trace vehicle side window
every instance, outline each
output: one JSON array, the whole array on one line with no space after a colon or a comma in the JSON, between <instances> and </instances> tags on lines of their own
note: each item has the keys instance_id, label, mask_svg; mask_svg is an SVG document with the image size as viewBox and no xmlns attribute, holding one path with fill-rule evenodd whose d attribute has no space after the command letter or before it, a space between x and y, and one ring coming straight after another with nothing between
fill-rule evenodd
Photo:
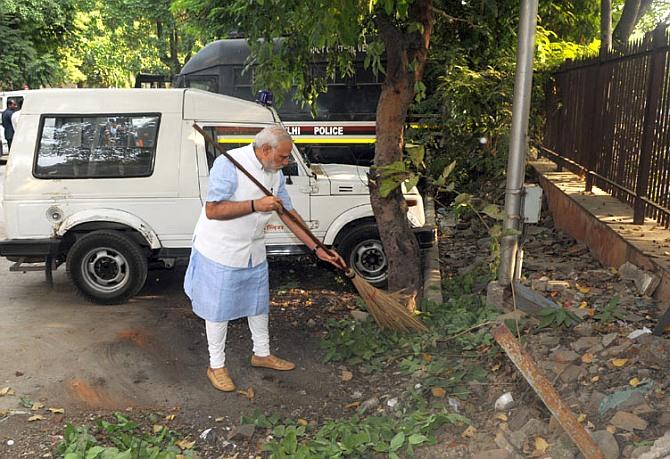
<instances>
[{"instance_id":1,"label":"vehicle side window","mask_svg":"<svg viewBox=\"0 0 670 459\"><path fill-rule=\"evenodd\" d=\"M39 178L57 178L61 179L145 177L152 175L160 118L159 114L134 114L129 115L69 116L45 116L42 120L40 132L40 140L34 167L34 177Z\"/></svg>"},{"instance_id":2,"label":"vehicle side window","mask_svg":"<svg viewBox=\"0 0 670 459\"><path fill-rule=\"evenodd\" d=\"M255 126L218 126L216 127L206 127L205 129L227 151L245 146L252 142L254 137L262 128ZM282 169L284 174L288 176L295 176L299 175L299 170L298 163L293 154L289 158L289 163ZM212 145L206 141L206 154L209 169L211 169L215 160L221 153Z\"/></svg>"}]
</instances>

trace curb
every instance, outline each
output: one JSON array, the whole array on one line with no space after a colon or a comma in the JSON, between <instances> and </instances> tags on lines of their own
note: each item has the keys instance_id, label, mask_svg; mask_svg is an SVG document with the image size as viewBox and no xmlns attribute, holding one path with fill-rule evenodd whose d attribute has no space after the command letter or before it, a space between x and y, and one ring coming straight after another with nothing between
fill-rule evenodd
<instances>
[{"instance_id":1,"label":"curb","mask_svg":"<svg viewBox=\"0 0 670 459\"><path fill-rule=\"evenodd\" d=\"M443 304L442 287L442 281L439 263L439 257L438 238L435 237L433 245L431 248L423 250L423 298L438 304ZM426 225L435 229L435 234L437 234L436 220L435 215L435 206L432 197L427 196L424 201L424 209L426 221Z\"/></svg>"}]
</instances>

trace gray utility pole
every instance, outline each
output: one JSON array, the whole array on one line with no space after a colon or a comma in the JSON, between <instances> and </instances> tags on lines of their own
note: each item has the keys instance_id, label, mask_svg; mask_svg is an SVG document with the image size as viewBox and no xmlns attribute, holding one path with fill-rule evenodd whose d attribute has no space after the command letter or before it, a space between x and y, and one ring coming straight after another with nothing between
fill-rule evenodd
<instances>
[{"instance_id":1,"label":"gray utility pole","mask_svg":"<svg viewBox=\"0 0 670 459\"><path fill-rule=\"evenodd\" d=\"M521 228L521 207L525 168L525 162L528 149L528 127L532 87L533 60L535 49L535 34L538 6L538 0L521 0L515 80L512 112L513 112L507 174L505 201L505 215L503 227L503 236L501 240L501 261L498 273L498 283L502 286L510 285L520 271L520 266L516 266L518 257L519 243L518 235Z\"/></svg>"}]
</instances>

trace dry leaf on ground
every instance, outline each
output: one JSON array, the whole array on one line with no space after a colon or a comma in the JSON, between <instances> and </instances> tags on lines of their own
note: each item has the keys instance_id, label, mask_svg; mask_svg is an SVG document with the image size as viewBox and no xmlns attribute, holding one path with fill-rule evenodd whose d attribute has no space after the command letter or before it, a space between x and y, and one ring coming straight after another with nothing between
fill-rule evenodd
<instances>
[{"instance_id":1,"label":"dry leaf on ground","mask_svg":"<svg viewBox=\"0 0 670 459\"><path fill-rule=\"evenodd\" d=\"M179 448L183 450L190 449L195 445L195 441L190 441L186 439L183 439L176 442L175 443Z\"/></svg>"},{"instance_id":2,"label":"dry leaf on ground","mask_svg":"<svg viewBox=\"0 0 670 459\"><path fill-rule=\"evenodd\" d=\"M462 432L461 436L464 438L470 438L474 436L477 431L477 430L474 426L470 425L466 430Z\"/></svg>"},{"instance_id":3,"label":"dry leaf on ground","mask_svg":"<svg viewBox=\"0 0 670 459\"><path fill-rule=\"evenodd\" d=\"M298 424L303 426L307 426L308 425L308 421L302 418L299 418L297 421Z\"/></svg>"},{"instance_id":4,"label":"dry leaf on ground","mask_svg":"<svg viewBox=\"0 0 670 459\"><path fill-rule=\"evenodd\" d=\"M593 354L589 353L584 353L586 354L582 355L581 360L583 363L592 363L594 358Z\"/></svg>"},{"instance_id":5,"label":"dry leaf on ground","mask_svg":"<svg viewBox=\"0 0 670 459\"><path fill-rule=\"evenodd\" d=\"M345 382L349 381L353 379L353 373L350 371L346 370L342 370L340 377L341 380Z\"/></svg>"},{"instance_id":6,"label":"dry leaf on ground","mask_svg":"<svg viewBox=\"0 0 670 459\"><path fill-rule=\"evenodd\" d=\"M637 387L640 383L640 381L636 376L629 381L629 384L633 387Z\"/></svg>"},{"instance_id":7,"label":"dry leaf on ground","mask_svg":"<svg viewBox=\"0 0 670 459\"><path fill-rule=\"evenodd\" d=\"M576 284L577 289L583 294L589 293L591 289L590 287L584 286L579 285L581 284Z\"/></svg>"},{"instance_id":8,"label":"dry leaf on ground","mask_svg":"<svg viewBox=\"0 0 670 459\"><path fill-rule=\"evenodd\" d=\"M446 390L440 387L433 387L431 390L432 394L434 397L443 398L446 394Z\"/></svg>"},{"instance_id":9,"label":"dry leaf on ground","mask_svg":"<svg viewBox=\"0 0 670 459\"><path fill-rule=\"evenodd\" d=\"M253 388L251 387L250 387L246 390L238 390L238 393L245 396L248 400L253 400L255 396L255 392Z\"/></svg>"},{"instance_id":10,"label":"dry leaf on ground","mask_svg":"<svg viewBox=\"0 0 670 459\"><path fill-rule=\"evenodd\" d=\"M38 410L43 408L44 406L43 404L38 402L34 402L31 407L31 410L34 411Z\"/></svg>"},{"instance_id":11,"label":"dry leaf on ground","mask_svg":"<svg viewBox=\"0 0 670 459\"><path fill-rule=\"evenodd\" d=\"M625 366L628 361L628 359L624 358L619 358L617 359L612 359L611 362L613 366L619 368Z\"/></svg>"},{"instance_id":12,"label":"dry leaf on ground","mask_svg":"<svg viewBox=\"0 0 670 459\"><path fill-rule=\"evenodd\" d=\"M65 412L66 411L62 408L48 408L48 412L49 411L54 414L64 414Z\"/></svg>"},{"instance_id":13,"label":"dry leaf on ground","mask_svg":"<svg viewBox=\"0 0 670 459\"><path fill-rule=\"evenodd\" d=\"M173 420L177 417L176 416L175 414L172 414L165 416L165 419L169 421Z\"/></svg>"},{"instance_id":14,"label":"dry leaf on ground","mask_svg":"<svg viewBox=\"0 0 670 459\"><path fill-rule=\"evenodd\" d=\"M15 395L15 391L9 387L5 387L1 389L0 390L0 396Z\"/></svg>"},{"instance_id":15,"label":"dry leaf on ground","mask_svg":"<svg viewBox=\"0 0 670 459\"><path fill-rule=\"evenodd\" d=\"M549 447L549 445L547 441L543 438L539 436L535 438L535 450L533 454L533 455L537 455L536 454L540 455L544 454Z\"/></svg>"},{"instance_id":16,"label":"dry leaf on ground","mask_svg":"<svg viewBox=\"0 0 670 459\"><path fill-rule=\"evenodd\" d=\"M359 407L361 403L360 401L357 401L344 405L345 410L346 409L355 409Z\"/></svg>"},{"instance_id":17,"label":"dry leaf on ground","mask_svg":"<svg viewBox=\"0 0 670 459\"><path fill-rule=\"evenodd\" d=\"M39 421L44 420L44 416L40 415L34 415L28 418L29 423L30 422Z\"/></svg>"}]
</instances>

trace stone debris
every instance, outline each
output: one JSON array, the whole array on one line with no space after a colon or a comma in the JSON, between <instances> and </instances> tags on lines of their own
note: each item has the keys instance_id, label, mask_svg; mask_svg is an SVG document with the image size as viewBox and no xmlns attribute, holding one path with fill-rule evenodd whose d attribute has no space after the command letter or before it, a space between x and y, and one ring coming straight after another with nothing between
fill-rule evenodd
<instances>
[{"instance_id":1,"label":"stone debris","mask_svg":"<svg viewBox=\"0 0 670 459\"><path fill-rule=\"evenodd\" d=\"M514 403L514 399L511 392L506 392L499 397L496 401L494 406L495 410L500 411L504 411L512 407Z\"/></svg>"},{"instance_id":2,"label":"stone debris","mask_svg":"<svg viewBox=\"0 0 670 459\"><path fill-rule=\"evenodd\" d=\"M511 453L504 449L495 449L491 450L483 451L473 454L472 459L509 459L513 457Z\"/></svg>"},{"instance_id":3,"label":"stone debris","mask_svg":"<svg viewBox=\"0 0 670 459\"><path fill-rule=\"evenodd\" d=\"M606 459L618 459L620 456L620 450L619 445L614 435L606 430L601 430L592 433L592 436L605 456Z\"/></svg>"},{"instance_id":4,"label":"stone debris","mask_svg":"<svg viewBox=\"0 0 670 459\"><path fill-rule=\"evenodd\" d=\"M227 439L230 441L248 441L253 435L255 431L255 425L251 424L243 424L238 426L231 430L229 434Z\"/></svg>"},{"instance_id":5,"label":"stone debris","mask_svg":"<svg viewBox=\"0 0 670 459\"><path fill-rule=\"evenodd\" d=\"M640 293L644 295L651 296L658 286L660 282L660 278L655 274L647 272L639 268L635 265L629 262L627 262L619 267L619 273L622 279L627 280L632 280Z\"/></svg>"},{"instance_id":6,"label":"stone debris","mask_svg":"<svg viewBox=\"0 0 670 459\"><path fill-rule=\"evenodd\" d=\"M665 435L657 439L648 451L640 455L638 459L661 459L666 458L670 456L670 432L666 432Z\"/></svg>"},{"instance_id":7,"label":"stone debris","mask_svg":"<svg viewBox=\"0 0 670 459\"><path fill-rule=\"evenodd\" d=\"M649 445L653 440L661 445L650 458L670 457L670 431L667 440L667 451L663 450L661 436L670 429L670 398L665 393L670 387L670 334L654 336L645 330L652 330L667 307L649 296L655 287L654 274L628 266L620 270L601 266L582 244L576 243L571 237L552 228L550 216L532 231L525 231L522 283L528 298L542 298L540 310L549 307L567 310L582 318L579 323L568 326L552 325L539 329L536 312L524 308L518 294L516 308L528 312L516 322L527 325L521 335L523 345L579 421L589 432L607 459L625 459L643 457L652 451ZM475 407L481 412L478 443L470 446L471 457L484 458L524 457L577 459L583 456L509 360L496 372L490 375L489 386L477 386L477 399L488 397L490 404ZM448 255L443 252L444 270L456 274L470 271L478 263L487 263L486 253L477 248L476 240L486 237L485 230L473 221L462 227L468 231L467 237L459 227L453 228L449 236ZM508 390L514 393L515 404L503 410L492 411L493 402ZM471 418L474 409L466 400L462 405L462 413ZM535 449L536 440L540 446L545 440L549 446L543 453Z\"/></svg>"},{"instance_id":8,"label":"stone debris","mask_svg":"<svg viewBox=\"0 0 670 459\"><path fill-rule=\"evenodd\" d=\"M610 425L611 424L618 428L632 432L635 430L645 430L648 425L647 421L632 413L627 412L623 411L618 411L610 421Z\"/></svg>"},{"instance_id":9,"label":"stone debris","mask_svg":"<svg viewBox=\"0 0 670 459\"><path fill-rule=\"evenodd\" d=\"M359 322L364 322L368 319L369 315L367 312L356 309L355 309L351 311L351 314L354 319Z\"/></svg>"}]
</instances>

